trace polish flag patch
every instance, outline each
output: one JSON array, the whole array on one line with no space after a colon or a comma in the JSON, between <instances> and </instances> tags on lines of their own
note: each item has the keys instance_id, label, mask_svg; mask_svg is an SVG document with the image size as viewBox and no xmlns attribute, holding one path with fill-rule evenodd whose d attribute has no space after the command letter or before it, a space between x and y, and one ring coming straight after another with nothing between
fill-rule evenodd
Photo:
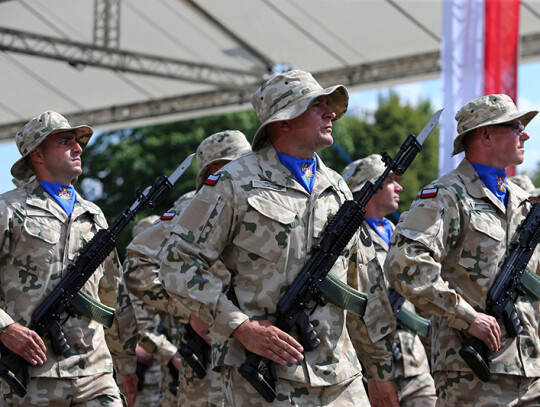
<instances>
[{"instance_id":1,"label":"polish flag patch","mask_svg":"<svg viewBox=\"0 0 540 407\"><path fill-rule=\"evenodd\" d=\"M213 186L216 184L219 179L221 175L222 174L216 175L211 174L205 181L204 184L208 185Z\"/></svg>"},{"instance_id":2,"label":"polish flag patch","mask_svg":"<svg viewBox=\"0 0 540 407\"><path fill-rule=\"evenodd\" d=\"M166 212L161 216L161 220L168 220L166 221L173 219L176 215L177 213L174 211L168 211L170 212Z\"/></svg>"},{"instance_id":3,"label":"polish flag patch","mask_svg":"<svg viewBox=\"0 0 540 407\"><path fill-rule=\"evenodd\" d=\"M429 189L424 189L421 191L420 198L424 199L427 198L432 198L436 196L438 192L438 188L427 188Z\"/></svg>"}]
</instances>

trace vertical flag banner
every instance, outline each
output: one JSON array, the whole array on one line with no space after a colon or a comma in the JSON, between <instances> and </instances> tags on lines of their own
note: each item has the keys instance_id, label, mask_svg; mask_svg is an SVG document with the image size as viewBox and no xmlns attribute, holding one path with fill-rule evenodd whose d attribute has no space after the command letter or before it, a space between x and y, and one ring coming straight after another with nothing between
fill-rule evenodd
<instances>
[{"instance_id":1,"label":"vertical flag banner","mask_svg":"<svg viewBox=\"0 0 540 407\"><path fill-rule=\"evenodd\" d=\"M507 93L516 103L517 95L517 70L520 51L519 46L519 12L520 0L443 0L443 31L441 51L441 76L443 80L443 99L445 109L441 118L439 141L439 176L455 168L463 157L463 153L451 158L453 140L457 134L454 116L460 107L471 100L484 95L494 93ZM509 177L515 174L515 168L506 169Z\"/></svg>"},{"instance_id":2,"label":"vertical flag banner","mask_svg":"<svg viewBox=\"0 0 540 407\"><path fill-rule=\"evenodd\" d=\"M444 109L441 119L439 137L439 176L455 169L463 157L463 153L452 157L453 141L457 134L455 116L460 107L469 101L483 94L484 48L484 20L485 0L452 0L443 2L443 31L441 53L442 60L441 74L443 81L443 93Z\"/></svg>"}]
</instances>

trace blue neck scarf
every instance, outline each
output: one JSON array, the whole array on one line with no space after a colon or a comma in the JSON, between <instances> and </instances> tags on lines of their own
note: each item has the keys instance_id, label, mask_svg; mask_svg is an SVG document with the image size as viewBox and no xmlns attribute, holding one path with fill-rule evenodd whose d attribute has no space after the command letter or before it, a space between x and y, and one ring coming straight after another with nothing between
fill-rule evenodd
<instances>
[{"instance_id":1,"label":"blue neck scarf","mask_svg":"<svg viewBox=\"0 0 540 407\"><path fill-rule=\"evenodd\" d=\"M508 198L507 193L507 187L508 183L506 173L504 169L499 169L480 164L471 163L477 172L480 178L484 184L490 191L494 193L497 198L506 206Z\"/></svg>"},{"instance_id":2,"label":"blue neck scarf","mask_svg":"<svg viewBox=\"0 0 540 407\"><path fill-rule=\"evenodd\" d=\"M40 181L39 182L47 193L53 197L53 198L60 206L66 213L69 217L71 216L76 198L74 187L71 185L64 185L52 182Z\"/></svg>"},{"instance_id":3,"label":"blue neck scarf","mask_svg":"<svg viewBox=\"0 0 540 407\"><path fill-rule=\"evenodd\" d=\"M365 220L374 231L389 245L390 240L392 233L392 226L391 221L385 218L381 219L369 218L365 218Z\"/></svg>"},{"instance_id":4,"label":"blue neck scarf","mask_svg":"<svg viewBox=\"0 0 540 407\"><path fill-rule=\"evenodd\" d=\"M300 159L278 152L277 153L278 157L280 161L294 176L299 183L305 188L308 193L311 193L315 179L316 171L316 162L315 154L312 159Z\"/></svg>"}]
</instances>

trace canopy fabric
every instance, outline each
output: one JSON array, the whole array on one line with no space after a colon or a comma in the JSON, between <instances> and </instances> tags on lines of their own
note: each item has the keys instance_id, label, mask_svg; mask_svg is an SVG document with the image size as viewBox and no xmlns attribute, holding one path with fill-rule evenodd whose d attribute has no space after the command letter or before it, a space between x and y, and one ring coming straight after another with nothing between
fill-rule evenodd
<instances>
[{"instance_id":1,"label":"canopy fabric","mask_svg":"<svg viewBox=\"0 0 540 407\"><path fill-rule=\"evenodd\" d=\"M324 85L343 83L351 91L439 77L442 21L442 0L95 0L0 0L0 140L13 140L15 133L30 118L50 108L63 114L73 123L86 123L99 130L110 130L251 108L250 95L272 72L292 68L310 71ZM521 63L540 59L540 1L522 0L520 9Z\"/></svg>"}]
</instances>

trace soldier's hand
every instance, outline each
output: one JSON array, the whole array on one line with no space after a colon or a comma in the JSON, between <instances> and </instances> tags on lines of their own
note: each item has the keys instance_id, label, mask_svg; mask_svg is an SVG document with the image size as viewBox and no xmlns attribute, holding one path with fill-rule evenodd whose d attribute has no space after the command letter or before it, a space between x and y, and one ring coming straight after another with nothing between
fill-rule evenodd
<instances>
[{"instance_id":1,"label":"soldier's hand","mask_svg":"<svg viewBox=\"0 0 540 407\"><path fill-rule=\"evenodd\" d=\"M42 339L35 331L31 330L24 326L17 323L13 323L5 328L0 334L0 341L9 349L23 358L32 365L41 365L46 362L46 347Z\"/></svg>"},{"instance_id":2,"label":"soldier's hand","mask_svg":"<svg viewBox=\"0 0 540 407\"><path fill-rule=\"evenodd\" d=\"M126 374L124 375L120 374L119 377L121 382L122 382L124 394L126 395L129 406L133 406L135 404L136 400L138 380L136 374Z\"/></svg>"},{"instance_id":3,"label":"soldier's hand","mask_svg":"<svg viewBox=\"0 0 540 407\"><path fill-rule=\"evenodd\" d=\"M191 313L189 320L189 322L194 331L202 338L205 340L210 347L212 345L211 340L206 333L207 333L209 326L208 324L196 316L192 314Z\"/></svg>"},{"instance_id":4,"label":"soldier's hand","mask_svg":"<svg viewBox=\"0 0 540 407\"><path fill-rule=\"evenodd\" d=\"M469 328L467 332L471 335L483 341L492 352L499 350L500 346L501 329L496 319L489 315L481 313L477 313L477 317L473 323Z\"/></svg>"},{"instance_id":5,"label":"soldier's hand","mask_svg":"<svg viewBox=\"0 0 540 407\"><path fill-rule=\"evenodd\" d=\"M368 384L368 391L370 403L372 407L399 407L400 405L397 390L393 381L385 381L379 382L370 381Z\"/></svg>"},{"instance_id":6,"label":"soldier's hand","mask_svg":"<svg viewBox=\"0 0 540 407\"><path fill-rule=\"evenodd\" d=\"M275 326L269 320L261 321L256 321L248 319L239 326L233 331L232 336L239 340L247 350L271 360L281 365L286 365L287 363L296 364L304 359L302 354L303 350L302 346L292 337Z\"/></svg>"}]
</instances>

